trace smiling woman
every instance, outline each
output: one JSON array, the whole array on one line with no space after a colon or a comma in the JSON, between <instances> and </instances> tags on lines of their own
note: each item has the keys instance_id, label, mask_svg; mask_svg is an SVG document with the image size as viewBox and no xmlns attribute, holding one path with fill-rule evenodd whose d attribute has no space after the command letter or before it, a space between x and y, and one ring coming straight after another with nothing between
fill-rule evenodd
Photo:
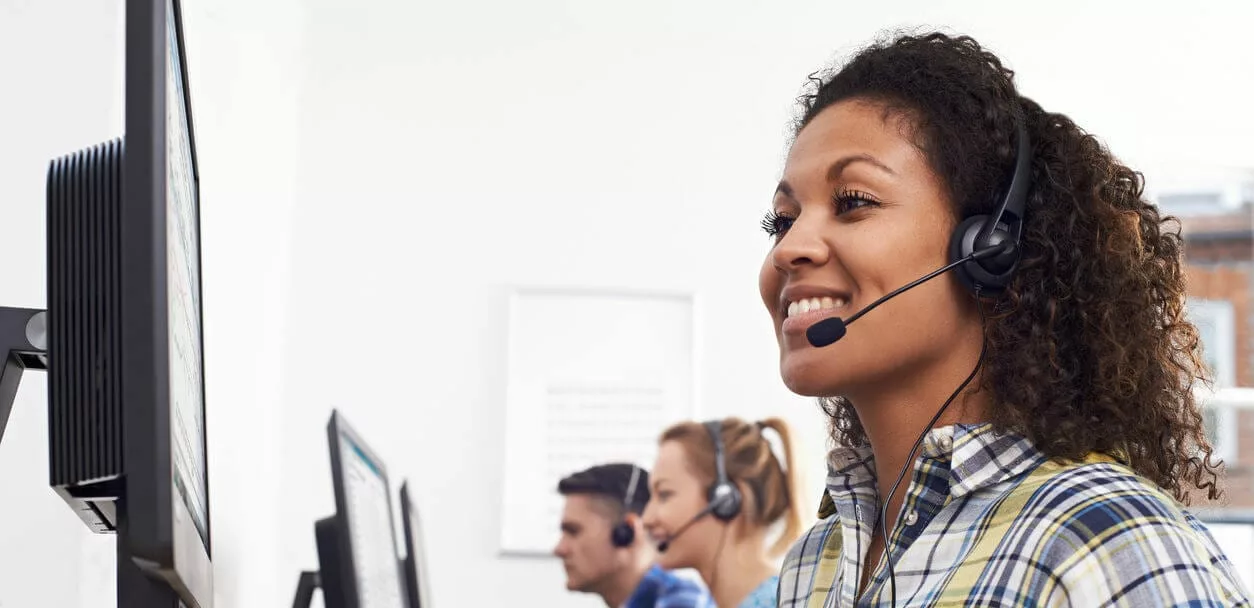
<instances>
[{"instance_id":1,"label":"smiling woman","mask_svg":"<svg viewBox=\"0 0 1254 608\"><path fill-rule=\"evenodd\" d=\"M820 397L830 418L834 444L820 522L792 548L781 575L779 605L1175 605L1248 606L1247 595L1206 529L1181 505L1190 487L1217 496L1216 471L1191 388L1201 373L1196 329L1185 320L1180 234L1142 195L1142 180L1069 119L1017 94L1012 72L971 38L931 34L875 43L829 74L814 77L764 228L775 242L760 271L760 291L778 337L782 380L797 394ZM819 340L809 331L832 318L861 319L846 334Z\"/></svg>"}]
</instances>

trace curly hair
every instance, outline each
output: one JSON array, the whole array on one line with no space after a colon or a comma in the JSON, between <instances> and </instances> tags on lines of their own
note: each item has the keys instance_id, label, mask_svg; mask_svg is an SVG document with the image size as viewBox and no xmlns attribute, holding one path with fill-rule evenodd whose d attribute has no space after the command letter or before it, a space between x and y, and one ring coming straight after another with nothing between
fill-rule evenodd
<instances>
[{"instance_id":1,"label":"curly hair","mask_svg":"<svg viewBox=\"0 0 1254 608\"><path fill-rule=\"evenodd\" d=\"M1195 381L1207 381L1196 327L1186 319L1180 223L1143 198L1143 176L1120 163L1100 141L1064 115L1047 111L1015 90L1014 72L970 37L932 33L879 40L861 50L842 66L810 75L808 89L798 100L803 112L794 126L794 137L822 110L841 100L856 98L880 103L886 112L907 119L913 139L945 186L959 218L990 212L1014 167L1016 120L1025 122L1034 152L1018 270L1009 288L980 304L990 309L986 330L987 349L980 388L993 395L991 421L997 429L1025 435L1049 458L1075 460L1095 451L1112 455L1186 504L1193 485L1212 499L1219 497L1218 471L1193 391ZM848 399L830 396L819 401L830 419L831 439L841 445L866 445L866 435Z\"/></svg>"}]
</instances>

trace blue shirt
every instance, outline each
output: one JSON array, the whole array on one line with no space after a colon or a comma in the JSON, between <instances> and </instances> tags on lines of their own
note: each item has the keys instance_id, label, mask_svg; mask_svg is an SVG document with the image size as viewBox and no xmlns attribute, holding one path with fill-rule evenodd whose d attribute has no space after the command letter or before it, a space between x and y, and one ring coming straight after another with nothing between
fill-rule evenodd
<instances>
[{"instance_id":1,"label":"blue shirt","mask_svg":"<svg viewBox=\"0 0 1254 608\"><path fill-rule=\"evenodd\" d=\"M737 608L776 608L777 604L777 594L779 582L779 575L768 578L751 592L745 599L741 601Z\"/></svg>"},{"instance_id":2,"label":"blue shirt","mask_svg":"<svg viewBox=\"0 0 1254 608\"><path fill-rule=\"evenodd\" d=\"M713 601L706 590L696 582L680 577L654 565L647 571L631 597L623 608L715 608Z\"/></svg>"}]
</instances>

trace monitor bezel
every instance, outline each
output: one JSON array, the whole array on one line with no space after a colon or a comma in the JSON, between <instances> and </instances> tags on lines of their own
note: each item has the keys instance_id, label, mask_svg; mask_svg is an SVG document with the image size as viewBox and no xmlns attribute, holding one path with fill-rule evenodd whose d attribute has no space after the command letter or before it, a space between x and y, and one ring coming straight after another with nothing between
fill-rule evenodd
<instances>
[{"instance_id":1,"label":"monitor bezel","mask_svg":"<svg viewBox=\"0 0 1254 608\"><path fill-rule=\"evenodd\" d=\"M343 462L339 438L341 434L345 435L361 449L379 469L384 484L388 510L391 551L394 563L396 554L395 516L391 496L391 482L385 462L378 454L347 421L341 412L333 410L326 428L331 458L332 476L336 513L339 523L338 530L340 535L339 550L340 577L346 608L359 608L361 598L356 574L357 566L351 540L351 523L345 484ZM404 585L404 574L396 563L398 585ZM397 588L403 599L405 592L403 588Z\"/></svg>"},{"instance_id":2,"label":"monitor bezel","mask_svg":"<svg viewBox=\"0 0 1254 608\"><path fill-rule=\"evenodd\" d=\"M196 207L198 290L203 294L200 175L180 0L126 0L125 100L125 127L121 221L122 302L121 321L125 494L123 501L128 550L140 567L167 580L185 602L205 608L212 606L213 589L211 488L208 477L208 422L206 416L201 457L205 464L206 528L204 541L181 500L175 498L172 458L167 257L167 162L166 145L167 3L171 3L186 115ZM206 412L203 296L200 300L201 390L202 417Z\"/></svg>"}]
</instances>

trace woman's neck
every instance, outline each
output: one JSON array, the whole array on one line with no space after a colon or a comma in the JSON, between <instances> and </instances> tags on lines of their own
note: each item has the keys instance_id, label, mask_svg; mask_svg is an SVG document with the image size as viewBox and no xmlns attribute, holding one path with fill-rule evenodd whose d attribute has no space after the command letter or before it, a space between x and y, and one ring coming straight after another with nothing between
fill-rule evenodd
<instances>
[{"instance_id":1,"label":"woman's neck","mask_svg":"<svg viewBox=\"0 0 1254 608\"><path fill-rule=\"evenodd\" d=\"M725 531L728 536L722 549L705 565L697 569L718 607L725 608L736 608L749 594L766 580L778 573L777 567L767 558L765 549L764 532L756 534L749 538L737 539L731 538L736 532L730 528Z\"/></svg>"},{"instance_id":2,"label":"woman's neck","mask_svg":"<svg viewBox=\"0 0 1254 608\"><path fill-rule=\"evenodd\" d=\"M979 356L978 342L972 352L956 352L927 370L912 373L909 382L898 383L890 389L875 394L865 393L850 397L874 454L877 486L881 502L887 497L903 468L908 467L901 483L888 502L886 525L892 530L904 499L917 453L912 451L921 433L949 397L970 374ZM982 374L977 374L930 428L935 428L960 423L976 423L988 421L991 402L987 391L977 391Z\"/></svg>"}]
</instances>

